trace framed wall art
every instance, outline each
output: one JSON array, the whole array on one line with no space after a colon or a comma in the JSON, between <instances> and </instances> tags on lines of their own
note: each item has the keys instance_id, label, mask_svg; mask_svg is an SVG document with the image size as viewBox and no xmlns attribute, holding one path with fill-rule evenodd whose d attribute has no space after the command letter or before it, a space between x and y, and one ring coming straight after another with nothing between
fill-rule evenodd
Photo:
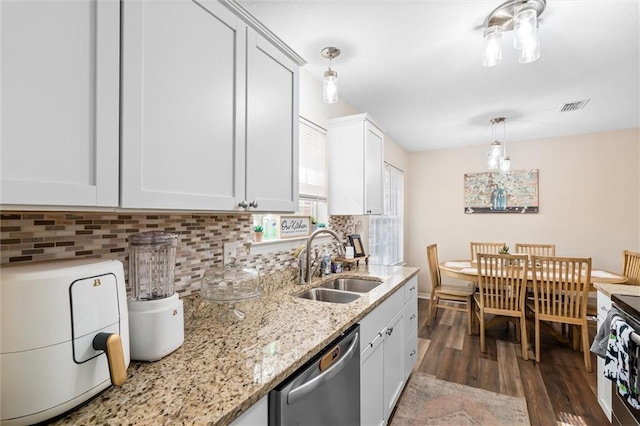
<instances>
[{"instance_id":1,"label":"framed wall art","mask_svg":"<svg viewBox=\"0 0 640 426\"><path fill-rule=\"evenodd\" d=\"M465 173L464 178L464 210L465 214L486 213L510 213L527 214L539 212L538 169L530 170L516 170L505 172Z\"/></svg>"}]
</instances>

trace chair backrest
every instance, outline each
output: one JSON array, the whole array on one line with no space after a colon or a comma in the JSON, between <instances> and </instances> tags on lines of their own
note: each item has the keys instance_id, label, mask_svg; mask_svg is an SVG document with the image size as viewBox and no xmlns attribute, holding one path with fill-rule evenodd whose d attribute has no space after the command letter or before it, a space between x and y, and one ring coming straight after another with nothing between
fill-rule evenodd
<instances>
[{"instance_id":1,"label":"chair backrest","mask_svg":"<svg viewBox=\"0 0 640 426\"><path fill-rule=\"evenodd\" d=\"M588 294L591 286L591 258L532 256L533 274L534 306L541 319L568 323L579 324L586 318Z\"/></svg>"},{"instance_id":2,"label":"chair backrest","mask_svg":"<svg viewBox=\"0 0 640 426\"><path fill-rule=\"evenodd\" d=\"M537 244L519 243L515 244L514 252L517 253L527 254L531 256L556 256L556 244Z\"/></svg>"},{"instance_id":3,"label":"chair backrest","mask_svg":"<svg viewBox=\"0 0 640 426\"><path fill-rule=\"evenodd\" d=\"M478 274L479 302L485 313L517 315L522 312L526 300L528 264L526 255L492 254L478 253Z\"/></svg>"},{"instance_id":4,"label":"chair backrest","mask_svg":"<svg viewBox=\"0 0 640 426\"><path fill-rule=\"evenodd\" d=\"M477 260L478 253L493 254L497 254L507 243L479 242L470 242L471 260L476 262Z\"/></svg>"},{"instance_id":5,"label":"chair backrest","mask_svg":"<svg viewBox=\"0 0 640 426\"><path fill-rule=\"evenodd\" d=\"M433 299L433 295L435 291L441 284L441 277L439 268L439 264L437 250L437 244L432 244L427 246L427 259L430 273L431 281L431 287L432 301Z\"/></svg>"},{"instance_id":6,"label":"chair backrest","mask_svg":"<svg viewBox=\"0 0 640 426\"><path fill-rule=\"evenodd\" d=\"M623 273L628 279L627 284L640 285L640 253L625 250L623 254Z\"/></svg>"}]
</instances>

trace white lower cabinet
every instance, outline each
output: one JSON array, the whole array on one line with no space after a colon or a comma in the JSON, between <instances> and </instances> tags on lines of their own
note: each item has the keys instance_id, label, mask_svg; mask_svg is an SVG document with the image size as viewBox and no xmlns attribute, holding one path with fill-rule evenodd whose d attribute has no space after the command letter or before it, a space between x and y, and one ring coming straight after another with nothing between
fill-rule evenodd
<instances>
[{"instance_id":1,"label":"white lower cabinet","mask_svg":"<svg viewBox=\"0 0 640 426\"><path fill-rule=\"evenodd\" d=\"M268 393L252 406L238 418L229 425L233 426L268 426Z\"/></svg>"},{"instance_id":2,"label":"white lower cabinet","mask_svg":"<svg viewBox=\"0 0 640 426\"><path fill-rule=\"evenodd\" d=\"M597 394L599 403L610 422L612 418L612 382L608 379L604 377L604 359L597 357ZM597 302L598 312L597 325L599 329L606 318L608 310L611 308L611 298L601 292L597 292Z\"/></svg>"},{"instance_id":3,"label":"white lower cabinet","mask_svg":"<svg viewBox=\"0 0 640 426\"><path fill-rule=\"evenodd\" d=\"M383 425L385 421L384 408L385 408L384 397L384 383L382 371L384 360L383 338L381 334L377 334L376 338L369 344L361 354L361 425Z\"/></svg>"},{"instance_id":4,"label":"white lower cabinet","mask_svg":"<svg viewBox=\"0 0 640 426\"><path fill-rule=\"evenodd\" d=\"M417 306L416 291L409 291L408 288L417 289L417 278L414 277L364 318L360 321L361 333L361 425L385 425L396 404L416 359L415 353L411 356L411 352L416 347L417 325ZM416 317L411 317L414 312ZM412 308L415 302L416 308ZM406 318L407 313L410 319Z\"/></svg>"},{"instance_id":5,"label":"white lower cabinet","mask_svg":"<svg viewBox=\"0 0 640 426\"><path fill-rule=\"evenodd\" d=\"M385 405L384 414L385 421L389 419L395 405L405 384L404 369L404 310L400 310L389 323L385 329L384 344L384 363L383 367L384 379L384 401Z\"/></svg>"}]
</instances>

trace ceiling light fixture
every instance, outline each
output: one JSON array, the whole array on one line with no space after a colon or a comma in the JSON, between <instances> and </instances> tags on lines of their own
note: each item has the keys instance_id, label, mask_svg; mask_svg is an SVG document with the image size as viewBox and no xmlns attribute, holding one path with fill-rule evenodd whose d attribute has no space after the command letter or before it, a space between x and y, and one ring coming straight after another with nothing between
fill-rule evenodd
<instances>
[{"instance_id":1,"label":"ceiling light fixture","mask_svg":"<svg viewBox=\"0 0 640 426\"><path fill-rule=\"evenodd\" d=\"M487 162L488 169L492 171L499 170L502 172L506 172L510 170L510 158L506 153L506 126L505 124L506 118L502 117L498 117L490 120L492 127L492 136L493 140L491 143L489 152L487 154ZM502 124L503 130L503 142L500 142L497 138L496 125Z\"/></svg>"},{"instance_id":2,"label":"ceiling light fixture","mask_svg":"<svg viewBox=\"0 0 640 426\"><path fill-rule=\"evenodd\" d=\"M324 58L328 58L330 62L328 70L324 72L323 91L323 101L330 104L338 102L337 72L331 69L331 61L335 58L340 55L340 50L335 47L326 47L321 50L321 54Z\"/></svg>"},{"instance_id":3,"label":"ceiling light fixture","mask_svg":"<svg viewBox=\"0 0 640 426\"><path fill-rule=\"evenodd\" d=\"M483 48L483 66L487 67L497 65L502 62L502 49L501 44L502 32L514 30L514 47L519 50L519 63L530 63L540 58L540 47L538 29L538 18L546 7L546 0L509 0L491 12L484 21Z\"/></svg>"}]
</instances>

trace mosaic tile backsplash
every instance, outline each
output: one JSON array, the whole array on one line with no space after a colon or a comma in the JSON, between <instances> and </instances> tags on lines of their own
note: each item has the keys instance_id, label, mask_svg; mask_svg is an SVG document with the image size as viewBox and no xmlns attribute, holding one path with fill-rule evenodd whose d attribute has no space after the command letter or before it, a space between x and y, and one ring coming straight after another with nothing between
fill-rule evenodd
<instances>
[{"instance_id":1,"label":"mosaic tile backsplash","mask_svg":"<svg viewBox=\"0 0 640 426\"><path fill-rule=\"evenodd\" d=\"M278 251L266 254L248 255L250 244L253 239L251 214L201 214L173 213L169 214L80 212L3 212L0 216L0 263L33 262L42 260L87 257L119 259L124 263L125 278L128 274L128 236L134 233L155 230L177 233L178 237L175 272L176 290L182 297L199 291L201 275L208 267L222 265L224 242L237 242L242 244L237 251L240 263L259 268L263 276L278 273L285 277L296 277L289 270L297 267L297 261L293 256L294 250ZM331 216L329 226L344 238L354 230L352 216Z\"/></svg>"}]
</instances>

